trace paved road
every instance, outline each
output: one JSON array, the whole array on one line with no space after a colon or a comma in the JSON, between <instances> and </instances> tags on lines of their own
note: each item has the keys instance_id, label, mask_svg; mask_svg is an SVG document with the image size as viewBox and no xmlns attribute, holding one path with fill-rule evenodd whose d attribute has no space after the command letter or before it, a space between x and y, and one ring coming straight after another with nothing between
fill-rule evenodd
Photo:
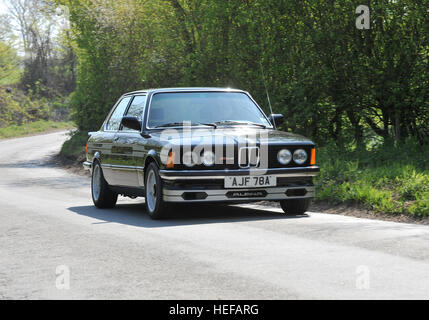
<instances>
[{"instance_id":1,"label":"paved road","mask_svg":"<svg viewBox=\"0 0 429 320\"><path fill-rule=\"evenodd\" d=\"M121 199L117 208L103 211L92 207L88 178L72 175L64 170L47 164L49 157L58 151L67 134L63 132L31 137L0 141L0 299L49 299L53 298L114 299L339 299L429 298L429 227L314 213L304 217L290 218L283 216L278 209L271 209L255 206L221 206L178 208L177 217L166 221L151 221L144 212L143 200Z\"/></svg>"}]
</instances>

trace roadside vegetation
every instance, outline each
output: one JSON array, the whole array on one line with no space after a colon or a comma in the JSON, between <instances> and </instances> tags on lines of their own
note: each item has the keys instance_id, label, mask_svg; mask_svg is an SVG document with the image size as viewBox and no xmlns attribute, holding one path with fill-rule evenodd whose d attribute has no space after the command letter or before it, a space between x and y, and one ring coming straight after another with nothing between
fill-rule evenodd
<instances>
[{"instance_id":1,"label":"roadside vegetation","mask_svg":"<svg viewBox=\"0 0 429 320\"><path fill-rule=\"evenodd\" d=\"M417 217L429 216L428 202L429 92L429 21L427 13L428 0L370 1L371 26L369 30L356 29L356 0L332 1L321 0L299 1L260 0L250 1L174 0L155 0L148 3L143 0L46 0L10 0L12 6L22 21L32 21L21 26L26 57L18 86L33 104L53 106L57 103L69 109L79 131L63 146L62 155L81 160L88 132L97 130L115 101L125 92L154 87L206 86L235 87L249 91L268 114L269 112L261 68L264 72L274 111L285 115L285 122L281 129L306 135L318 144L318 162L323 170L317 180L317 200L358 204L374 211L390 214L405 214ZM61 28L52 44L55 17L52 13L58 5L66 6L70 25ZM18 3L35 8L21 13ZM9 73L7 79L17 79L16 72ZM5 55L14 56L13 52L5 50ZM43 114L45 109L40 107L38 113ZM32 29L25 26L39 26Z\"/></svg>"},{"instance_id":2,"label":"roadside vegetation","mask_svg":"<svg viewBox=\"0 0 429 320\"><path fill-rule=\"evenodd\" d=\"M74 122L61 122L53 121L39 120L34 122L23 125L12 125L4 128L0 128L0 139L19 137L34 134L46 132L55 130L64 129L74 129Z\"/></svg>"},{"instance_id":3,"label":"roadside vegetation","mask_svg":"<svg viewBox=\"0 0 429 320\"><path fill-rule=\"evenodd\" d=\"M392 146L381 145L369 151L356 150L344 153L335 146L323 147L318 150L318 162L321 167L321 175L316 179L317 199L337 204L340 203L359 204L366 208L375 212L395 215L400 214L410 215L416 218L429 217L429 148L424 148L418 143L409 140L399 148Z\"/></svg>"},{"instance_id":4,"label":"roadside vegetation","mask_svg":"<svg viewBox=\"0 0 429 320\"><path fill-rule=\"evenodd\" d=\"M88 140L88 134L84 132L74 132L71 134L71 138L64 143L61 150L60 155L68 160L73 161L83 162L85 159L85 153L86 143Z\"/></svg>"},{"instance_id":5,"label":"roadside vegetation","mask_svg":"<svg viewBox=\"0 0 429 320\"><path fill-rule=\"evenodd\" d=\"M76 60L72 49L68 44L59 20L55 12L56 4L48 1L22 0L18 1L3 1L8 8L8 13L0 14L0 138L8 138L37 133L51 130L71 128L75 126L71 121L71 108L69 96L75 87L75 74L74 67Z\"/></svg>"}]
</instances>

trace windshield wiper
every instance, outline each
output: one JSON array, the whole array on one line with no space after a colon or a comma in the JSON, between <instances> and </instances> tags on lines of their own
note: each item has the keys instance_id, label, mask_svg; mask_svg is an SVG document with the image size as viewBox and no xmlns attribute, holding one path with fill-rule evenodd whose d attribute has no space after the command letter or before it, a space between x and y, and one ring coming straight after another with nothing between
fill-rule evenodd
<instances>
[{"instance_id":1,"label":"windshield wiper","mask_svg":"<svg viewBox=\"0 0 429 320\"><path fill-rule=\"evenodd\" d=\"M229 125L227 124L236 125L252 125L261 127L265 129L266 127L267 126L259 123L243 121L228 120L225 120L221 121L215 122L216 125Z\"/></svg>"},{"instance_id":2,"label":"windshield wiper","mask_svg":"<svg viewBox=\"0 0 429 320\"><path fill-rule=\"evenodd\" d=\"M218 126L214 123L198 123L180 122L171 122L173 123L168 123L157 126L154 128L171 127L175 127L194 126L202 126L200 125L206 126L210 126L215 128Z\"/></svg>"}]
</instances>

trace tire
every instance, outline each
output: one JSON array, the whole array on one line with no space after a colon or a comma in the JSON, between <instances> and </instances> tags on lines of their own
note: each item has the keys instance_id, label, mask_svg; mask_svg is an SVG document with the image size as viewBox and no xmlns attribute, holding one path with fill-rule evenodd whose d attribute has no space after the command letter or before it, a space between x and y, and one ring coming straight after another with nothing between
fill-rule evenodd
<instances>
[{"instance_id":1,"label":"tire","mask_svg":"<svg viewBox=\"0 0 429 320\"><path fill-rule=\"evenodd\" d=\"M293 199L289 200L284 200L280 201L280 203L281 207L286 215L294 216L295 215L301 215L305 213L308 209L311 202L311 200L309 199Z\"/></svg>"},{"instance_id":2,"label":"tire","mask_svg":"<svg viewBox=\"0 0 429 320\"><path fill-rule=\"evenodd\" d=\"M110 190L109 186L104 178L101 166L98 162L94 162L94 167L92 171L91 190L93 202L96 207L100 209L111 208L115 207L118 198L118 194Z\"/></svg>"},{"instance_id":3,"label":"tire","mask_svg":"<svg viewBox=\"0 0 429 320\"><path fill-rule=\"evenodd\" d=\"M162 187L162 181L159 175L159 170L157 165L153 162L149 164L145 173L145 202L146 210L151 219L159 219L167 217L170 210L170 206L163 200Z\"/></svg>"}]
</instances>

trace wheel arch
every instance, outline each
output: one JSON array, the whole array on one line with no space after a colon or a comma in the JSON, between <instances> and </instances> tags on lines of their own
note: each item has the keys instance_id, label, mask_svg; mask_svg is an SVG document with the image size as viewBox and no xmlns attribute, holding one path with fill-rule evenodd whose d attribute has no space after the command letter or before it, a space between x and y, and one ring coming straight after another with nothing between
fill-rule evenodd
<instances>
[{"instance_id":1,"label":"wheel arch","mask_svg":"<svg viewBox=\"0 0 429 320\"><path fill-rule=\"evenodd\" d=\"M145 160L144 167L144 173L146 176L147 169L150 163L154 162L158 167L159 169L160 167L160 162L158 158L158 156L155 150L154 151L153 149L149 151L147 156Z\"/></svg>"},{"instance_id":2,"label":"wheel arch","mask_svg":"<svg viewBox=\"0 0 429 320\"><path fill-rule=\"evenodd\" d=\"M99 152L98 151L96 152L95 153L92 160L93 165L96 163L94 162L98 162L101 166L101 156Z\"/></svg>"},{"instance_id":3,"label":"wheel arch","mask_svg":"<svg viewBox=\"0 0 429 320\"><path fill-rule=\"evenodd\" d=\"M95 164L98 163L100 166L101 168L101 161L99 152L96 152L93 157L91 163L90 161L90 165L89 169L92 176L93 169Z\"/></svg>"}]
</instances>

